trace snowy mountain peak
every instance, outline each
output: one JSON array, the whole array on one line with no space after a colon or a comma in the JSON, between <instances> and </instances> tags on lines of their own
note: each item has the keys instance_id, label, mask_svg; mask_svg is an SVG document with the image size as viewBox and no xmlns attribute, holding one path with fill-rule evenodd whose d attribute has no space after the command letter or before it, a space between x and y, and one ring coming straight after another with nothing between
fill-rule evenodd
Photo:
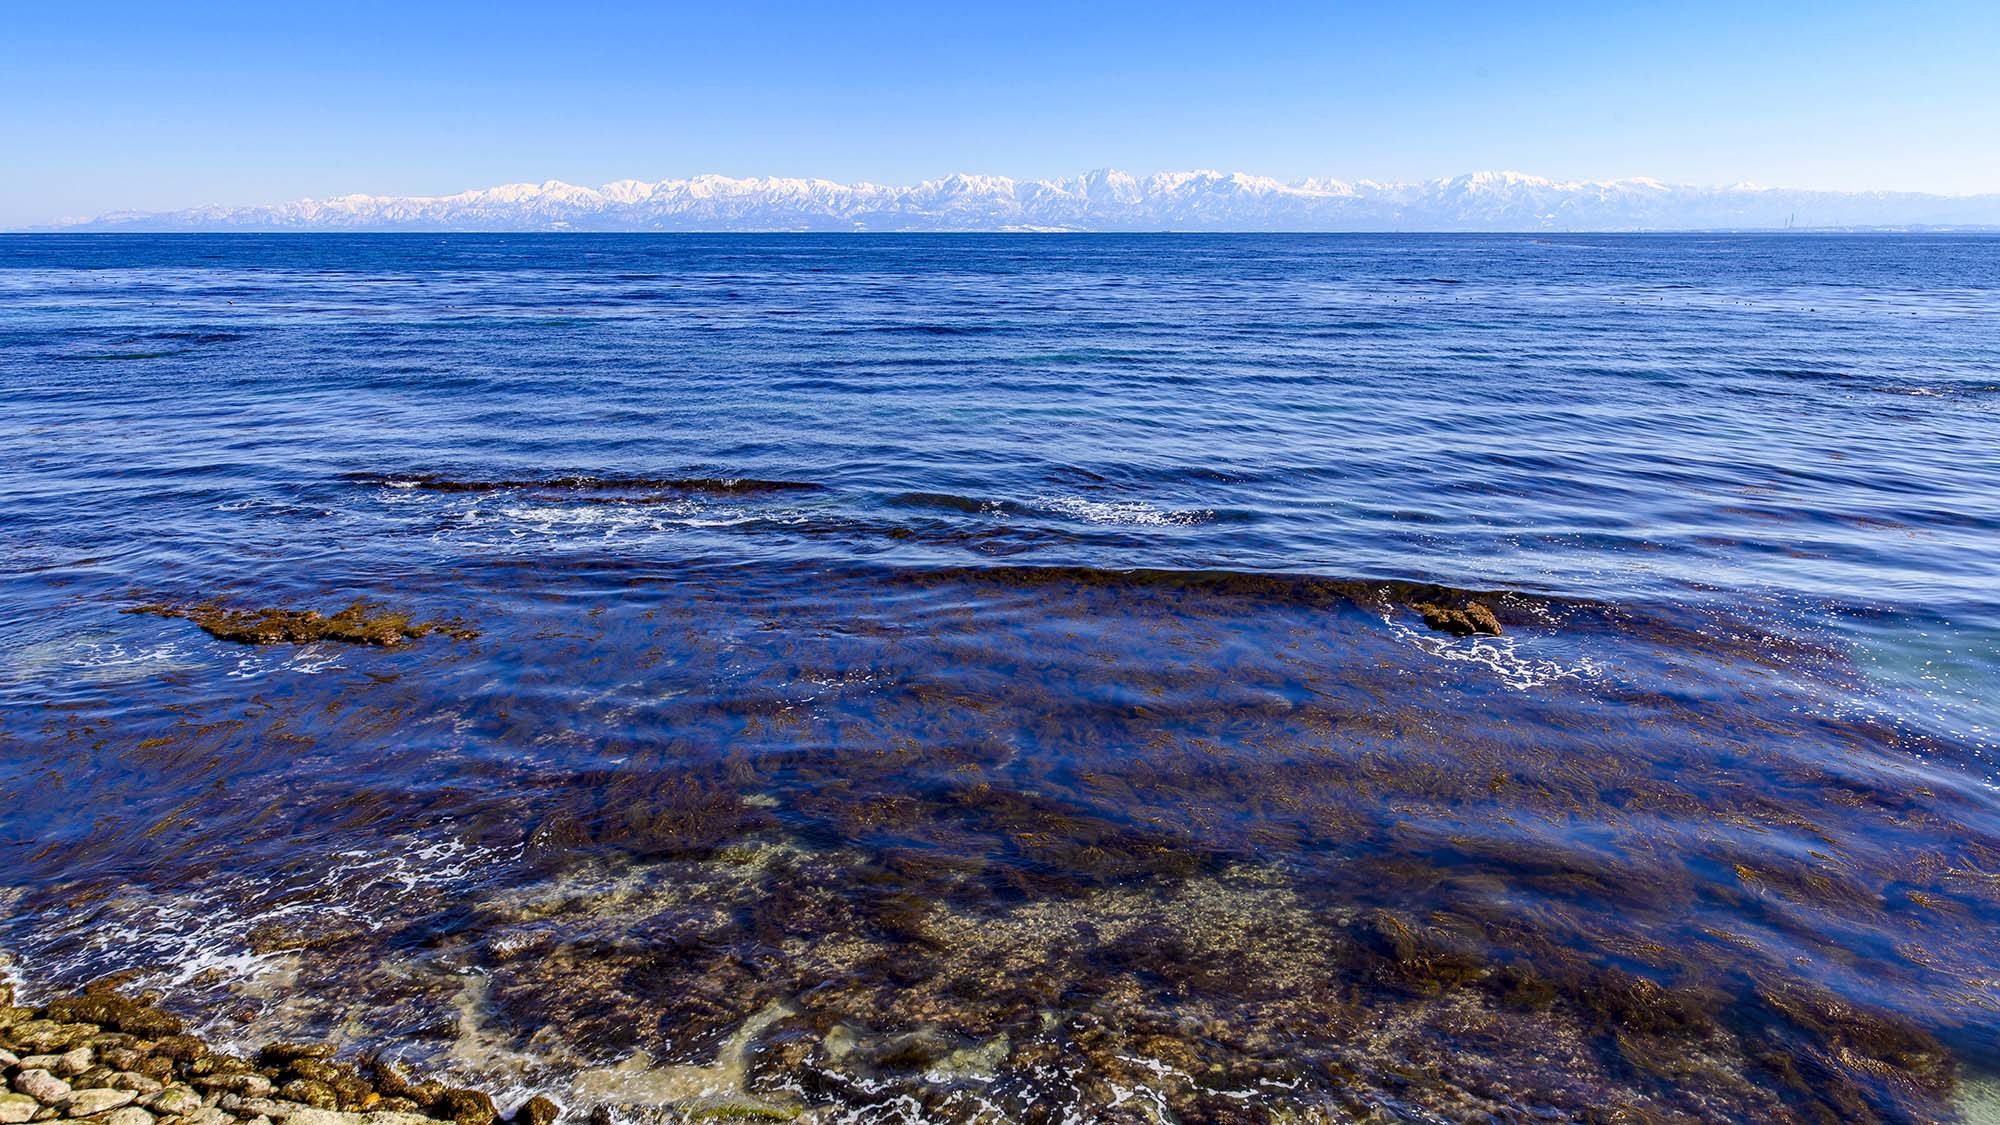
<instances>
[{"instance_id":1,"label":"snowy mountain peak","mask_svg":"<svg viewBox=\"0 0 2000 1125\"><path fill-rule=\"evenodd\" d=\"M203 207L164 213L116 212L66 228L98 230L1010 230L1514 230L1636 230L1811 227L2000 225L2000 195L1964 196L1796 191L1740 184L1721 188L1674 185L1651 179L1560 181L1513 171L1485 171L1415 184L1311 178L1289 183L1256 174L1205 169L1136 175L1106 167L1062 180L1030 180L961 172L903 187L807 178L700 176L651 182L625 179L591 189L559 180L506 184L441 196L347 195L252 208Z\"/></svg>"}]
</instances>

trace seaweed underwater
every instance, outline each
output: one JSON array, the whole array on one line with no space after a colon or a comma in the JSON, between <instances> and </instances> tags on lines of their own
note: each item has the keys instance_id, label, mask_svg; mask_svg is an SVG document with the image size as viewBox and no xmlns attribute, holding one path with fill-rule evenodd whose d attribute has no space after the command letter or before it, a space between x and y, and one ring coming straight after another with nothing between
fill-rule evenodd
<instances>
[{"instance_id":1,"label":"seaweed underwater","mask_svg":"<svg viewBox=\"0 0 2000 1125\"><path fill-rule=\"evenodd\" d=\"M89 699L7 730L8 750L65 780L7 794L41 828L5 941L58 983L107 963L157 975L214 1012L209 1034L327 1040L444 1069L459 1079L667 1119L896 1113L915 1119L1271 1120L1464 1119L1522 1111L1589 1120L1919 1121L1949 1118L1961 1066L1990 1062L1991 999L1980 993L2000 887L1990 801L1923 770L1953 748L1875 724L1814 717L1814 693L1845 690L1854 671L1836 647L1685 612L1423 585L1244 574L1042 568L927 570L601 566L538 581L509 565L453 589L486 636L480 649L360 646L338 672L262 682L248 695L197 667L149 702ZM1507 627L1434 634L1461 657L1504 641L1563 671L1519 687L1485 659L1445 660L1402 628L1448 606ZM76 822L76 787L128 807L117 824Z\"/></svg>"}]
</instances>

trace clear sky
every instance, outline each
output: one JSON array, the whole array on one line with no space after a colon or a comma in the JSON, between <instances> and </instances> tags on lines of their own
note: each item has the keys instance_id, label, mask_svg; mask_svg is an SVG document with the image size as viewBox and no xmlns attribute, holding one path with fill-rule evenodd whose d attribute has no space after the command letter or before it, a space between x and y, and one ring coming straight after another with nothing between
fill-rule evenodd
<instances>
[{"instance_id":1,"label":"clear sky","mask_svg":"<svg viewBox=\"0 0 2000 1125\"><path fill-rule=\"evenodd\" d=\"M2000 192L2000 0L1899 3L1503 3L998 3L710 2L685 4L421 3L98 4L10 3L0 17L0 228L121 209L260 203L343 193L434 194L508 182L769 174L899 183L960 171L1052 177L1108 166L1139 172L1193 168L1390 180L1508 169L1566 178L1648 176L1679 182L1958 192Z\"/></svg>"}]
</instances>

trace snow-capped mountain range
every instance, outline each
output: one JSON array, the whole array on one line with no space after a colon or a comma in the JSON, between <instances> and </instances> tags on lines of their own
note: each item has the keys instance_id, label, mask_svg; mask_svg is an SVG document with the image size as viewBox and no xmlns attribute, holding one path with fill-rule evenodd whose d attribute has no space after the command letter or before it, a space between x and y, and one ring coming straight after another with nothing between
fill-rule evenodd
<instances>
[{"instance_id":1,"label":"snow-capped mountain range","mask_svg":"<svg viewBox=\"0 0 2000 1125\"><path fill-rule=\"evenodd\" d=\"M2000 226L2000 194L1963 196L1674 185L1648 179L1561 181L1509 172L1484 172L1433 181L1402 183L1309 179L1290 183L1242 173L1171 172L1140 176L1104 169L1072 178L1040 180L961 174L901 187L811 179L702 176L653 182L623 180L592 189L564 183L514 184L441 196L344 196L265 206L112 213L64 227L79 230L740 231L1204 230L1211 231L1511 231Z\"/></svg>"}]
</instances>

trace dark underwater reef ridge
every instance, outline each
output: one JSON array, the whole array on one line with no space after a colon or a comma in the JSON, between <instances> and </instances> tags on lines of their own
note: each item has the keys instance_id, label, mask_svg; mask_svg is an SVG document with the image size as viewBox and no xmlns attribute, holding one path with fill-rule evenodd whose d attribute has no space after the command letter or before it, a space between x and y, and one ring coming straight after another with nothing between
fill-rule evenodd
<instances>
[{"instance_id":1,"label":"dark underwater reef ridge","mask_svg":"<svg viewBox=\"0 0 2000 1125\"><path fill-rule=\"evenodd\" d=\"M302 644L321 641L392 646L438 633L465 641L478 636L477 630L462 622L412 620L409 615L357 600L330 615L314 609L260 608L234 608L217 597L201 602L168 603L156 602L130 608L125 612L188 620L215 638L249 644Z\"/></svg>"},{"instance_id":2,"label":"dark underwater reef ridge","mask_svg":"<svg viewBox=\"0 0 2000 1125\"><path fill-rule=\"evenodd\" d=\"M0 238L0 946L35 1004L78 998L111 973L137 1008L60 1017L159 1045L143 1009L258 1073L226 1096L304 1103L294 1114L458 1111L400 1091L374 1059L514 1110L540 1094L572 1125L764 1118L833 1123L1983 1122L2000 1119L2000 446L2000 258L1990 237L560 237L451 236ZM123 1040L47 1071L105 1114L165 1116L92 1066L160 1080Z\"/></svg>"},{"instance_id":3,"label":"dark underwater reef ridge","mask_svg":"<svg viewBox=\"0 0 2000 1125\"><path fill-rule=\"evenodd\" d=\"M1855 673L1842 650L1748 619L1529 593L1293 574L1026 566L930 568L644 564L599 557L549 572L514 563L394 581L361 599L378 621L477 621L477 639L383 645L358 636L216 631L215 659L268 646L334 661L313 675L214 683L183 662L175 690L107 721L86 706L9 749L67 745L171 785L126 794L132 827L47 833L16 915L43 921L14 940L30 964L101 967L100 940L206 1026L406 1055L517 1101L534 1092L623 1119L961 1120L1079 1111L1094 1120L1475 1120L1519 1111L1577 1120L1951 1120L1963 1058L1986 1058L1978 1000L1921 1000L1985 957L1982 931L1959 925L1999 897L2000 845L1961 831L1972 794L1889 788L1896 758L1954 751L1867 721L1798 723L1795 703ZM178 646L208 612L247 622L298 619L244 591L157 625ZM1427 622L1448 607L1492 618L1500 636ZM21 793L16 806L58 824L61 797ZM272 600L340 605L346 588ZM1751 736L1779 722L1790 742Z\"/></svg>"},{"instance_id":4,"label":"dark underwater reef ridge","mask_svg":"<svg viewBox=\"0 0 2000 1125\"><path fill-rule=\"evenodd\" d=\"M1124 570L1078 567L1013 567L969 571L945 569L899 575L891 581L913 585L955 582L1030 587L1047 584L1093 587L1156 588L1308 606L1346 605L1408 611L1431 630L1456 636L1502 635L1501 617L1489 603L1497 603L1515 622L1551 620L1545 612L1536 617L1531 610L1546 607L1553 599L1503 592L1474 592L1418 582L1383 580L1338 580L1309 576L1210 571ZM474 640L480 632L464 619L414 621L409 613L361 598L330 614L314 609L233 605L228 598L216 596L202 601L156 601L130 607L123 612L190 621L214 638L248 644L307 644L320 641L391 646L437 634L457 640Z\"/></svg>"}]
</instances>

